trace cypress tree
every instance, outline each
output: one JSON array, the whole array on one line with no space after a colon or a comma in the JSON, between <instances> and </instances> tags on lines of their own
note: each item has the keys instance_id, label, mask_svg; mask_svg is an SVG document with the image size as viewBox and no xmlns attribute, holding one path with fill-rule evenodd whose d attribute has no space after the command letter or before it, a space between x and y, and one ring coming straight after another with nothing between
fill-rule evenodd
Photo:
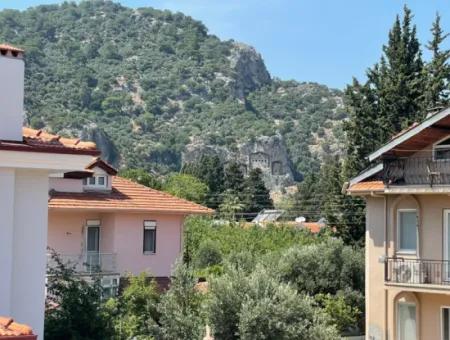
<instances>
[{"instance_id":1,"label":"cypress tree","mask_svg":"<svg viewBox=\"0 0 450 340\"><path fill-rule=\"evenodd\" d=\"M242 195L244 187L244 176L242 172L238 163L236 162L231 162L225 167L224 176L224 191L227 191L237 197L242 198Z\"/></svg>"},{"instance_id":2,"label":"cypress tree","mask_svg":"<svg viewBox=\"0 0 450 340\"><path fill-rule=\"evenodd\" d=\"M405 5L403 21L397 16L389 33L388 42L383 48L383 54L379 62L367 71L368 79L366 83L362 84L355 80L346 88L346 104L349 115L349 120L344 127L347 134L347 148L348 158L346 166L346 174L353 176L367 165L364 157L384 143L393 135L413 122L421 120L425 115L425 103L424 96L426 80L419 42L417 38L416 27L412 23L412 13Z\"/></svg>"},{"instance_id":3,"label":"cypress tree","mask_svg":"<svg viewBox=\"0 0 450 340\"><path fill-rule=\"evenodd\" d=\"M450 78L450 68L447 62L450 56L450 50L442 50L441 45L448 36L448 34L444 34L440 24L441 16L437 13L431 29L432 34L432 38L425 47L432 52L432 59L426 68L427 86L426 85L425 99L426 107L428 110L446 106L449 104L449 90L448 85Z\"/></svg>"},{"instance_id":4,"label":"cypress tree","mask_svg":"<svg viewBox=\"0 0 450 340\"><path fill-rule=\"evenodd\" d=\"M252 169L245 180L244 185L243 201L245 205L245 211L249 213L254 213L255 215L264 209L269 209L273 208L273 204L272 200L270 196L270 191L266 187L262 177L262 171L259 169Z\"/></svg>"}]
</instances>

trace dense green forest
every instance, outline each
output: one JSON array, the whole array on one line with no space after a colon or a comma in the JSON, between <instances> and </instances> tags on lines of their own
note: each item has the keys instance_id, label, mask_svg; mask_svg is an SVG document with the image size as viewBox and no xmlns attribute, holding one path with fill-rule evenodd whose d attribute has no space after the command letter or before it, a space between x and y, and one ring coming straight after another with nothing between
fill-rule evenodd
<instances>
[{"instance_id":1,"label":"dense green forest","mask_svg":"<svg viewBox=\"0 0 450 340\"><path fill-rule=\"evenodd\" d=\"M164 173L180 169L182 151L194 137L201 137L207 144L225 146L231 150L239 143L264 135L279 133L283 136L295 168L302 173L319 169L321 155L337 149L336 145L343 136L336 122L345 116L342 106L342 93L318 84L272 79L268 72L260 55L252 47L231 41L222 41L210 34L202 23L182 14L148 8L131 9L109 1L96 0L56 5L44 5L22 11L4 10L0 12L0 40L20 46L26 50L26 103L27 123L36 128L45 128L56 133L94 139L102 149L110 163L124 167L143 168Z\"/></svg>"}]
</instances>

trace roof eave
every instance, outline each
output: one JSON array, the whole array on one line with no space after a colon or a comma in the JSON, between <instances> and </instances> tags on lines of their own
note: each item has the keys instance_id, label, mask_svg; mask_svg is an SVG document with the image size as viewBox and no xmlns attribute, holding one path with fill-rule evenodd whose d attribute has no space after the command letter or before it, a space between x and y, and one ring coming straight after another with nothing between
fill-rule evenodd
<instances>
[{"instance_id":1,"label":"roof eave","mask_svg":"<svg viewBox=\"0 0 450 340\"><path fill-rule=\"evenodd\" d=\"M155 209L137 208L133 208L125 207L127 208L107 207L91 207L69 206L51 206L50 202L49 207L50 211L56 210L61 211L90 211L113 212L119 212L142 213L154 213L172 215L211 215L215 213L215 210L209 211L203 211L181 210L169 210Z\"/></svg>"},{"instance_id":2,"label":"roof eave","mask_svg":"<svg viewBox=\"0 0 450 340\"><path fill-rule=\"evenodd\" d=\"M415 127L410 130L387 143L383 146L368 156L367 159L371 162L405 141L442 119L450 115L450 108L448 108L428 118L424 121Z\"/></svg>"}]
</instances>

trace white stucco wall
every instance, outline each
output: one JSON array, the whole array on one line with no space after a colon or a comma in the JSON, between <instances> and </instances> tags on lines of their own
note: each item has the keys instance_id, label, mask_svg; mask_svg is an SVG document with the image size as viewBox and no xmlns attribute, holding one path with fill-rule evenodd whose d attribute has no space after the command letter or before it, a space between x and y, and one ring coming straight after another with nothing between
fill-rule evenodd
<instances>
[{"instance_id":1,"label":"white stucco wall","mask_svg":"<svg viewBox=\"0 0 450 340\"><path fill-rule=\"evenodd\" d=\"M9 315L11 307L11 299L10 295L12 282L11 276L13 265L13 239L14 217L15 176L15 172L14 169L0 168L0 231L1 235L0 240L0 267L2 272L2 276L0 279L0 315Z\"/></svg>"},{"instance_id":2,"label":"white stucco wall","mask_svg":"<svg viewBox=\"0 0 450 340\"><path fill-rule=\"evenodd\" d=\"M51 177L50 179L49 188L50 190L54 190L60 192L80 193L83 192L83 186L82 181L81 179L77 179L61 178Z\"/></svg>"},{"instance_id":3,"label":"white stucco wall","mask_svg":"<svg viewBox=\"0 0 450 340\"><path fill-rule=\"evenodd\" d=\"M10 56L4 56L0 55L0 111L0 140L22 141L23 110L24 86L24 60Z\"/></svg>"},{"instance_id":4,"label":"white stucco wall","mask_svg":"<svg viewBox=\"0 0 450 340\"><path fill-rule=\"evenodd\" d=\"M2 267L2 276L0 280L0 314L10 316L19 322L25 323L31 326L40 339L43 339L45 292L45 276L48 214L47 210L48 194L48 171L41 171L4 169L0 168L0 214L2 218L0 245L0 259Z\"/></svg>"},{"instance_id":5,"label":"white stucco wall","mask_svg":"<svg viewBox=\"0 0 450 340\"><path fill-rule=\"evenodd\" d=\"M1 270L0 283L0 315L10 316L19 322L27 324L31 326L39 339L43 339L45 293L45 278L48 214L49 173L64 170L73 171L82 171L92 160L92 156L36 153L28 152L16 152L0 150L0 266Z\"/></svg>"}]
</instances>

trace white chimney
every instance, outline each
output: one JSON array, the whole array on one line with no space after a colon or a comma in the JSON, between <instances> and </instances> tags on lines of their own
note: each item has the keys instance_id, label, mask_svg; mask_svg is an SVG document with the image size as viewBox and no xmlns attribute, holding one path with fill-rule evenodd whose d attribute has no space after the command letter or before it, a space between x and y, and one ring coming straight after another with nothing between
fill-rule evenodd
<instances>
[{"instance_id":1,"label":"white chimney","mask_svg":"<svg viewBox=\"0 0 450 340\"><path fill-rule=\"evenodd\" d=\"M0 44L0 140L17 141L22 141L23 110L24 100L24 69L23 50L7 45Z\"/></svg>"}]
</instances>

